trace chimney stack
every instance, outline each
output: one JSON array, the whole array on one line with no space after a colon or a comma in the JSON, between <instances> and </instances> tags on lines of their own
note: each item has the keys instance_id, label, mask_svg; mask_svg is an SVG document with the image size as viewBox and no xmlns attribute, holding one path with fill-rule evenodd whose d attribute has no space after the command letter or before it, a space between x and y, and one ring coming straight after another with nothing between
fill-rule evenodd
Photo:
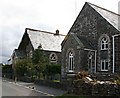
<instances>
[{"instance_id":1,"label":"chimney stack","mask_svg":"<svg viewBox=\"0 0 120 98\"><path fill-rule=\"evenodd\" d=\"M59 30L57 29L55 34L53 35L59 35Z\"/></svg>"}]
</instances>

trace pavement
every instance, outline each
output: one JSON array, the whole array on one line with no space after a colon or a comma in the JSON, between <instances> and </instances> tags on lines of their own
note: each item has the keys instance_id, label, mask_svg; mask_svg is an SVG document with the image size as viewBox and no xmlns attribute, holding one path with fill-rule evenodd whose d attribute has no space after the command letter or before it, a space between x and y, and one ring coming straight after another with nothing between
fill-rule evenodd
<instances>
[{"instance_id":1,"label":"pavement","mask_svg":"<svg viewBox=\"0 0 120 98\"><path fill-rule=\"evenodd\" d=\"M49 96L59 96L65 93L67 91L59 90L61 89L56 89L51 87L40 85L35 84L31 82L31 83L24 82L20 81L17 81L16 84L13 80L9 79L2 79L8 81L9 81L9 82L14 84L20 86L31 89L35 91L43 94Z\"/></svg>"}]
</instances>

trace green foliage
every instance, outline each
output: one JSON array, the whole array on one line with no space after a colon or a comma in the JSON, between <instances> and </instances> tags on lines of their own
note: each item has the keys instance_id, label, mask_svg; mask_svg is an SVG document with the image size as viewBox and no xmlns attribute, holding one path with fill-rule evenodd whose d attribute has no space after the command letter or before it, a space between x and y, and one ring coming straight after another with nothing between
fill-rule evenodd
<instances>
[{"instance_id":1,"label":"green foliage","mask_svg":"<svg viewBox=\"0 0 120 98\"><path fill-rule=\"evenodd\" d=\"M33 78L33 76L35 73L35 69L32 63L32 60L30 59L26 59L27 67L26 65L27 70L26 75L29 77Z\"/></svg>"},{"instance_id":2,"label":"green foliage","mask_svg":"<svg viewBox=\"0 0 120 98\"><path fill-rule=\"evenodd\" d=\"M16 76L27 76L32 78L33 79L45 79L45 77L49 77L49 76L57 78L58 77L60 77L61 70L61 66L56 64L49 65L49 61L47 55L44 50L43 50L41 45L36 49L34 51L32 57L32 59L25 59L19 60L16 62L15 71Z\"/></svg>"},{"instance_id":3,"label":"green foliage","mask_svg":"<svg viewBox=\"0 0 120 98\"><path fill-rule=\"evenodd\" d=\"M2 65L2 73L12 73L13 69L12 71L12 65Z\"/></svg>"},{"instance_id":4,"label":"green foliage","mask_svg":"<svg viewBox=\"0 0 120 98\"><path fill-rule=\"evenodd\" d=\"M42 73L43 73L47 64L48 64L48 60L46 55L44 51L42 50L42 46L40 45L37 50L36 48L34 52L33 51L32 62L36 71L36 75L38 73L40 79L41 72Z\"/></svg>"},{"instance_id":5,"label":"green foliage","mask_svg":"<svg viewBox=\"0 0 120 98\"><path fill-rule=\"evenodd\" d=\"M41 57L42 56L43 56L41 51L39 50L41 49L36 49L33 53L33 55L32 60L33 64L37 64L40 63Z\"/></svg>"},{"instance_id":6,"label":"green foliage","mask_svg":"<svg viewBox=\"0 0 120 98\"><path fill-rule=\"evenodd\" d=\"M60 80L53 80L53 82L58 82L59 84Z\"/></svg>"},{"instance_id":7,"label":"green foliage","mask_svg":"<svg viewBox=\"0 0 120 98\"><path fill-rule=\"evenodd\" d=\"M30 72L32 67L32 63L31 63L30 59L21 59L23 60L18 60L16 63L15 70L15 74L18 76L24 76L24 75L29 73Z\"/></svg>"},{"instance_id":8,"label":"green foliage","mask_svg":"<svg viewBox=\"0 0 120 98\"><path fill-rule=\"evenodd\" d=\"M52 65L47 65L46 68L45 72L47 74L45 75L52 76L56 74L60 74L61 72L61 66L57 64L50 64Z\"/></svg>"},{"instance_id":9,"label":"green foliage","mask_svg":"<svg viewBox=\"0 0 120 98\"><path fill-rule=\"evenodd\" d=\"M38 65L42 64L40 65L46 65L46 64L48 61L44 51L43 50L41 45L37 47L39 48L34 50L36 51L33 52L32 60L33 64L40 64Z\"/></svg>"}]
</instances>

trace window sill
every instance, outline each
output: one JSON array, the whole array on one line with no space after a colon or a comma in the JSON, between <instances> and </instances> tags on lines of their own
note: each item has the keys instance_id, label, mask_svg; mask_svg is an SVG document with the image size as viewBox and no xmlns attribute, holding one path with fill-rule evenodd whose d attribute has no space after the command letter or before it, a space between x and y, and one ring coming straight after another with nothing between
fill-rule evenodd
<instances>
[{"instance_id":1,"label":"window sill","mask_svg":"<svg viewBox=\"0 0 120 98\"><path fill-rule=\"evenodd\" d=\"M108 70L100 70L103 72L108 72Z\"/></svg>"},{"instance_id":2,"label":"window sill","mask_svg":"<svg viewBox=\"0 0 120 98\"><path fill-rule=\"evenodd\" d=\"M109 49L101 49L101 51L107 50Z\"/></svg>"},{"instance_id":3,"label":"window sill","mask_svg":"<svg viewBox=\"0 0 120 98\"><path fill-rule=\"evenodd\" d=\"M77 75L73 72L75 71L70 72L71 71L67 72L67 76L74 76Z\"/></svg>"},{"instance_id":4,"label":"window sill","mask_svg":"<svg viewBox=\"0 0 120 98\"><path fill-rule=\"evenodd\" d=\"M69 70L68 73L73 73L74 71L73 70Z\"/></svg>"}]
</instances>

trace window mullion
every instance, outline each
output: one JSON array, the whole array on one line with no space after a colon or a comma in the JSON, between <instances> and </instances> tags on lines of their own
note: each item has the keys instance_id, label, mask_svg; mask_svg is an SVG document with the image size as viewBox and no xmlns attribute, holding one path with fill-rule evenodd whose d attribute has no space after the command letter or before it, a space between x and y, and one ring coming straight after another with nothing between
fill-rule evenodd
<instances>
[{"instance_id":1,"label":"window mullion","mask_svg":"<svg viewBox=\"0 0 120 98\"><path fill-rule=\"evenodd\" d=\"M69 70L71 70L71 57L69 57Z\"/></svg>"},{"instance_id":2,"label":"window mullion","mask_svg":"<svg viewBox=\"0 0 120 98\"><path fill-rule=\"evenodd\" d=\"M108 44L107 39L104 39L104 37L101 41L101 50L105 50L109 47L107 46Z\"/></svg>"},{"instance_id":3,"label":"window mullion","mask_svg":"<svg viewBox=\"0 0 120 98\"><path fill-rule=\"evenodd\" d=\"M104 59L104 69L105 71L106 62Z\"/></svg>"},{"instance_id":4,"label":"window mullion","mask_svg":"<svg viewBox=\"0 0 120 98\"><path fill-rule=\"evenodd\" d=\"M73 61L74 56L73 55L71 51L69 54L69 62L68 60L69 71L72 72L73 70L73 64L74 66Z\"/></svg>"},{"instance_id":5,"label":"window mullion","mask_svg":"<svg viewBox=\"0 0 120 98\"><path fill-rule=\"evenodd\" d=\"M71 58L71 71L72 69L72 56Z\"/></svg>"}]
</instances>

